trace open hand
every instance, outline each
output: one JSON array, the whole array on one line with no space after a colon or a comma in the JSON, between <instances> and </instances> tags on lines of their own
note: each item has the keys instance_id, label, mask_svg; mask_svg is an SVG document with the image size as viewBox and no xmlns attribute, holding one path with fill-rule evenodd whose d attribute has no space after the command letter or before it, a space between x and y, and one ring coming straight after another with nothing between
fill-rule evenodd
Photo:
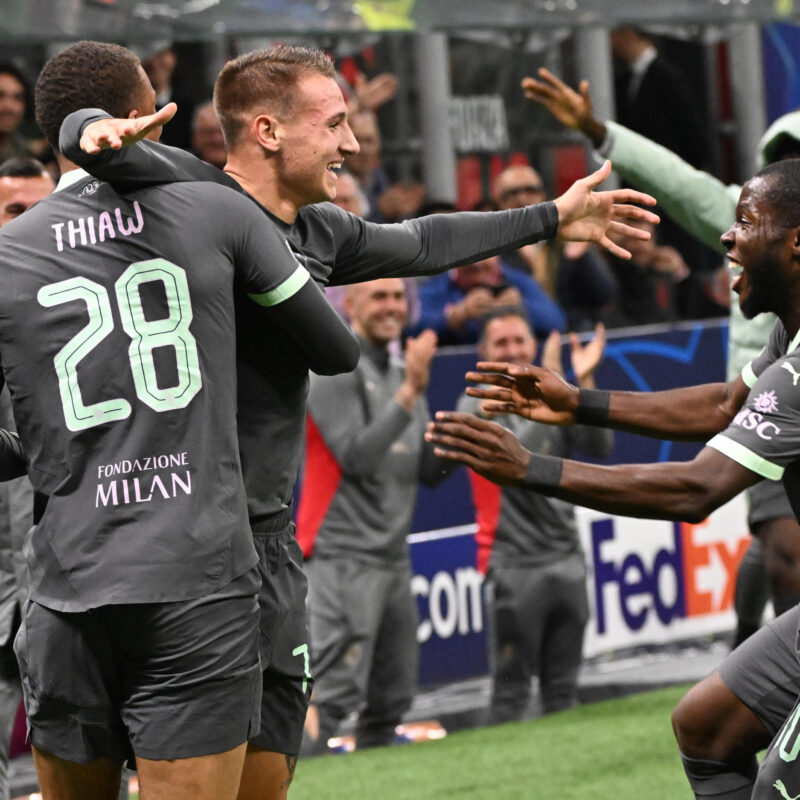
<instances>
[{"instance_id":1,"label":"open hand","mask_svg":"<svg viewBox=\"0 0 800 800\"><path fill-rule=\"evenodd\" d=\"M608 233L644 240L650 239L650 231L628 225L621 221L625 219L643 220L655 224L660 221L659 217L646 209L630 204L635 203L653 206L657 201L650 195L627 188L600 192L594 191L610 174L611 162L607 160L600 169L588 176L575 182L563 195L554 201L559 213L558 237L566 241L593 241L618 257L629 260L631 254L609 238Z\"/></svg>"},{"instance_id":2,"label":"open hand","mask_svg":"<svg viewBox=\"0 0 800 800\"><path fill-rule=\"evenodd\" d=\"M437 412L435 422L430 423L424 439L434 444L434 452L437 456L465 464L479 474L500 485L516 485L524 478L531 455L510 431L496 423L468 414L453 412Z\"/></svg>"},{"instance_id":3,"label":"open hand","mask_svg":"<svg viewBox=\"0 0 800 800\"><path fill-rule=\"evenodd\" d=\"M512 413L530 420L565 426L575 422L574 412L577 406L578 389L565 381L561 376L549 369L530 365L526 366L502 362L479 362L476 370L466 373L466 380L480 385L467 387L466 392L469 396L478 397L485 401L481 406L487 413L496 414Z\"/></svg>"}]
</instances>

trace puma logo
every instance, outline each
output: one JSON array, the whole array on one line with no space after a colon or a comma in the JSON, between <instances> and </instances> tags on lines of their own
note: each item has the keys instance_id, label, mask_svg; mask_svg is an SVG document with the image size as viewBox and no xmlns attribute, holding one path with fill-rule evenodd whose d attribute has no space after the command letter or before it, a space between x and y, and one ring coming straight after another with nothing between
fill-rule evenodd
<instances>
[{"instance_id":1,"label":"puma logo","mask_svg":"<svg viewBox=\"0 0 800 800\"><path fill-rule=\"evenodd\" d=\"M777 779L773 785L780 793L784 800L800 800L800 795L793 797L789 795L781 779Z\"/></svg>"},{"instance_id":2,"label":"puma logo","mask_svg":"<svg viewBox=\"0 0 800 800\"><path fill-rule=\"evenodd\" d=\"M797 386L798 380L800 377L800 373L798 373L788 361L781 362L781 367L791 373L793 380L793 386Z\"/></svg>"}]
</instances>

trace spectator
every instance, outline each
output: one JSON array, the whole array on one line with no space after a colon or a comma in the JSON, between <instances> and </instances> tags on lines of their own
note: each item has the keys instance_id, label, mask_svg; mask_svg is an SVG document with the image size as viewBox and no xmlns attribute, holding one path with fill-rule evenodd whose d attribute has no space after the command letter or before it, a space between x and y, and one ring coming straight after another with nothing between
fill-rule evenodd
<instances>
[{"instance_id":1,"label":"spectator","mask_svg":"<svg viewBox=\"0 0 800 800\"><path fill-rule=\"evenodd\" d=\"M615 98L618 123L666 147L697 168L706 168L708 164L708 139L702 111L693 87L682 70L659 53L652 39L639 30L621 27L611 31L611 49L616 62L615 81ZM716 268L718 261L711 252L683 230L669 216L664 216L658 230L661 242L677 248L695 273ZM694 295L700 290L692 281L683 286L681 299L682 317L687 316L695 301Z\"/></svg>"},{"instance_id":2,"label":"spectator","mask_svg":"<svg viewBox=\"0 0 800 800\"><path fill-rule=\"evenodd\" d=\"M39 200L53 191L56 185L42 163L30 157L20 157L10 159L0 164L0 228L18 216Z\"/></svg>"},{"instance_id":3,"label":"spectator","mask_svg":"<svg viewBox=\"0 0 800 800\"><path fill-rule=\"evenodd\" d=\"M355 178L366 197L369 205L369 210L366 218L372 220L379 218L378 200L385 190L389 188L390 182L380 163L381 139L377 117L373 111L358 111L350 120L350 125L359 145L359 152L348 155L346 159L347 169Z\"/></svg>"},{"instance_id":4,"label":"spectator","mask_svg":"<svg viewBox=\"0 0 800 800\"><path fill-rule=\"evenodd\" d=\"M160 139L162 143L186 149L191 146L191 126L195 104L193 100L176 92L173 83L173 78L178 62L178 58L172 43L167 40L154 40L144 45L138 45L131 48L139 57L156 94L156 109L159 110L172 101L177 102L178 109L169 124L163 128Z\"/></svg>"},{"instance_id":5,"label":"spectator","mask_svg":"<svg viewBox=\"0 0 800 800\"><path fill-rule=\"evenodd\" d=\"M223 135L214 110L213 102L207 101L196 108L192 119L191 130L191 147L193 152L204 161L221 169L225 166L227 159L227 152Z\"/></svg>"},{"instance_id":6,"label":"spectator","mask_svg":"<svg viewBox=\"0 0 800 800\"><path fill-rule=\"evenodd\" d=\"M601 317L603 309L611 303L615 295L616 283L614 276L604 258L587 243L568 243L563 246L554 240L526 246L502 255L503 264L529 272L537 283L564 309L570 330L584 330L592 328ZM498 174L493 186L493 197L499 209L520 208L529 204L542 202L548 198L540 174L529 165L511 165Z\"/></svg>"},{"instance_id":7,"label":"spectator","mask_svg":"<svg viewBox=\"0 0 800 800\"><path fill-rule=\"evenodd\" d=\"M14 157L27 157L32 155L29 145L19 131L25 116L28 87L23 73L13 64L9 62L1 62L0 67L0 163Z\"/></svg>"},{"instance_id":8,"label":"spectator","mask_svg":"<svg viewBox=\"0 0 800 800\"><path fill-rule=\"evenodd\" d=\"M417 681L417 607L410 587L411 571L407 543L418 483L437 484L448 472L422 439L429 418L425 394L437 337L429 330L406 342L405 363L389 355L389 344L399 336L405 322L406 304L402 280L389 278L349 287L346 309L363 348L356 371L331 378L312 376L309 397L305 468L297 535L307 558L313 554L308 568L311 651L315 687L312 702L320 720L314 749L322 753L342 718L358 710L357 748L392 743L403 713L410 707Z\"/></svg>"},{"instance_id":9,"label":"spectator","mask_svg":"<svg viewBox=\"0 0 800 800\"><path fill-rule=\"evenodd\" d=\"M13 650L13 641L21 621L21 602L24 596L23 584L16 578L22 567L20 560L24 540L33 522L33 489L28 479L24 477L0 484L0 800L9 800L8 772L10 743L17 711L22 695L19 670ZM52 192L56 185L43 165L32 158L13 158L0 165L0 227L13 220L36 202ZM0 394L0 425L7 430L15 430L8 389L4 388Z\"/></svg>"},{"instance_id":10,"label":"spectator","mask_svg":"<svg viewBox=\"0 0 800 800\"><path fill-rule=\"evenodd\" d=\"M565 315L530 276L519 270L503 267L499 256L493 256L482 261L460 267L430 279L420 287L420 317L413 331L431 329L435 331L441 345L474 344L478 339L481 321L494 308L510 305L523 305L538 337L545 337L553 330L564 331Z\"/></svg>"},{"instance_id":11,"label":"spectator","mask_svg":"<svg viewBox=\"0 0 800 800\"><path fill-rule=\"evenodd\" d=\"M631 257L628 261L611 257L610 262L617 281L617 296L613 307L605 314L605 321L609 326L620 327L672 321L678 317L675 299L676 288L691 272L679 252L675 248L657 245L655 227L649 223L635 223L634 226L650 232L651 237L647 242L628 236L613 236L614 240L623 247L630 248Z\"/></svg>"},{"instance_id":12,"label":"spectator","mask_svg":"<svg viewBox=\"0 0 800 800\"><path fill-rule=\"evenodd\" d=\"M579 544L574 505L523 489L498 486L470 471L478 527L479 569L488 573L488 591L492 637L492 690L489 721L497 723L523 718L530 701L532 676L539 677L543 713L567 709L577 703L577 678L581 661L584 630L589 617L584 556ZM530 451L566 457L576 449L593 456L606 456L613 446L613 435L609 430L590 426L557 427L530 421L514 415L502 415L496 420L513 431ZM531 364L536 356L536 343L523 309L510 307L498 309L486 318L478 350L482 360ZM573 369L579 386L594 388L593 373L602 358L605 339L601 326L592 341L583 348L574 334L571 340ZM555 332L547 339L545 361L561 370L561 339ZM457 410L481 415L481 401L462 394Z\"/></svg>"}]
</instances>

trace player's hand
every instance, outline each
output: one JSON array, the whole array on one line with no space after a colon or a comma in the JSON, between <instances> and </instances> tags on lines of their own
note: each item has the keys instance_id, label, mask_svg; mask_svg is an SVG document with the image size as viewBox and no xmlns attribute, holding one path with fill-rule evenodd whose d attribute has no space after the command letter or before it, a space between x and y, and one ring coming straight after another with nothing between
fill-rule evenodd
<instances>
[{"instance_id":1,"label":"player's hand","mask_svg":"<svg viewBox=\"0 0 800 800\"><path fill-rule=\"evenodd\" d=\"M418 397L428 386L430 374L430 366L436 351L437 343L436 333L427 328L416 337L407 339L405 354L405 380Z\"/></svg>"},{"instance_id":2,"label":"player's hand","mask_svg":"<svg viewBox=\"0 0 800 800\"><path fill-rule=\"evenodd\" d=\"M464 464L479 474L500 485L516 485L524 478L531 455L509 430L494 422L482 419L474 415L454 412L437 412L434 422L429 423L425 438L434 445L434 454Z\"/></svg>"},{"instance_id":3,"label":"player's hand","mask_svg":"<svg viewBox=\"0 0 800 800\"><path fill-rule=\"evenodd\" d=\"M492 414L512 413L530 420L563 426L575 423L579 389L568 383L554 371L531 365L525 366L502 362L478 362L476 371L467 372L466 380L479 385L466 387L466 394L484 400L482 407Z\"/></svg>"},{"instance_id":4,"label":"player's hand","mask_svg":"<svg viewBox=\"0 0 800 800\"><path fill-rule=\"evenodd\" d=\"M649 231L627 225L620 220L629 219L644 220L656 225L660 220L652 211L629 204L634 203L653 206L657 203L654 197L628 188L600 192L594 191L610 174L611 162L607 160L600 169L588 176L575 182L563 195L554 201L559 213L558 237L566 241L588 241L597 243L617 257L629 259L631 254L608 237L609 233L647 240L651 237Z\"/></svg>"},{"instance_id":5,"label":"player's hand","mask_svg":"<svg viewBox=\"0 0 800 800\"><path fill-rule=\"evenodd\" d=\"M538 71L539 78L525 77L521 84L526 97L543 106L560 122L568 128L581 131L591 139L596 146L600 146L606 135L605 125L594 117L588 81L584 79L580 83L577 92L563 82L547 69L542 67Z\"/></svg>"},{"instance_id":6,"label":"player's hand","mask_svg":"<svg viewBox=\"0 0 800 800\"><path fill-rule=\"evenodd\" d=\"M605 329L603 323L598 323L595 328L594 336L586 345L582 345L578 336L574 333L570 334L571 358L571 363L576 382L580 388L594 388L593 374L602 360L606 342Z\"/></svg>"},{"instance_id":7,"label":"player's hand","mask_svg":"<svg viewBox=\"0 0 800 800\"><path fill-rule=\"evenodd\" d=\"M118 150L139 141L156 129L161 127L172 119L177 110L177 105L172 101L154 114L145 116L126 119L104 119L93 122L86 126L80 140L80 146L83 151L89 154L95 154L104 149L113 149Z\"/></svg>"}]
</instances>

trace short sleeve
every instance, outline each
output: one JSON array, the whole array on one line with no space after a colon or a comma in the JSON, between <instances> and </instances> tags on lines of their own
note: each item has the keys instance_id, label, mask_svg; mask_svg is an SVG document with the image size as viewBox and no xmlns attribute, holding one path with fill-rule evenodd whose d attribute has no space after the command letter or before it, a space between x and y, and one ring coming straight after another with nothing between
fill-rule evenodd
<instances>
[{"instance_id":1,"label":"short sleeve","mask_svg":"<svg viewBox=\"0 0 800 800\"><path fill-rule=\"evenodd\" d=\"M765 478L773 480L780 480L786 467L800 458L800 353L795 352L787 356L780 357L765 369L751 389L746 402L725 431L713 437L707 444L748 469Z\"/></svg>"}]
</instances>

